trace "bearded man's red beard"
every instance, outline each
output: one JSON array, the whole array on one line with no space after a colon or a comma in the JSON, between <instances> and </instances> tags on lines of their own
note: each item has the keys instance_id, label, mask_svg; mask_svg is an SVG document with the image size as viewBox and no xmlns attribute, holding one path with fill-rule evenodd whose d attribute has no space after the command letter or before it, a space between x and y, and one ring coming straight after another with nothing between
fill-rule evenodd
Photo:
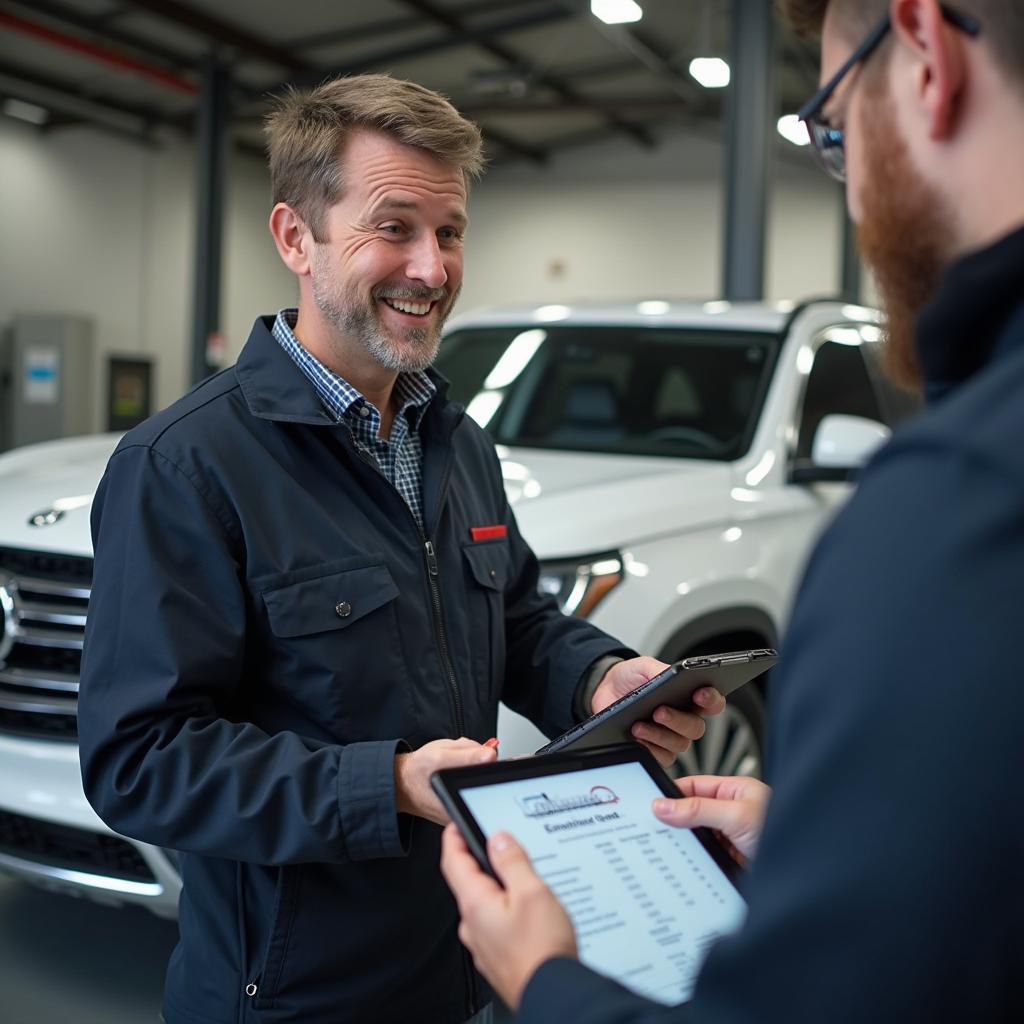
<instances>
[{"instance_id":1,"label":"bearded man's red beard","mask_svg":"<svg viewBox=\"0 0 1024 1024\"><path fill-rule=\"evenodd\" d=\"M897 130L891 112L891 101L883 87L872 90L863 127L864 150L868 163L861 194L862 219L857 231L858 248L875 275L887 321L885 363L888 374L900 387L920 391L922 380L915 338L917 316L937 291L951 254L952 219L941 198L912 164L907 147Z\"/></svg>"}]
</instances>

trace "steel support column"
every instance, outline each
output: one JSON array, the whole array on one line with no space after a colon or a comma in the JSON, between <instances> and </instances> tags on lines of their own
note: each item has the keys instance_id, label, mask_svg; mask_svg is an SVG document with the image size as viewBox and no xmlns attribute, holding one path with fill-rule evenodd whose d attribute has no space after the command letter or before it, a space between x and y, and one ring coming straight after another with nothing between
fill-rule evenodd
<instances>
[{"instance_id":1,"label":"steel support column","mask_svg":"<svg viewBox=\"0 0 1024 1024\"><path fill-rule=\"evenodd\" d=\"M223 214L229 111L230 71L220 60L212 57L204 61L196 136L196 210L192 334L192 383L205 379L214 369L207 361L208 336L220 328L220 314Z\"/></svg>"},{"instance_id":2,"label":"steel support column","mask_svg":"<svg viewBox=\"0 0 1024 1024\"><path fill-rule=\"evenodd\" d=\"M845 192L841 198L843 206L842 256L841 279L841 293L844 299L853 303L860 303L862 299L862 275L860 255L857 247L856 230L846 210Z\"/></svg>"},{"instance_id":3,"label":"steel support column","mask_svg":"<svg viewBox=\"0 0 1024 1024\"><path fill-rule=\"evenodd\" d=\"M764 293L767 205L775 114L773 5L762 0L732 0L731 83L726 105L725 154L727 177L725 196L723 255L723 295L728 300L759 300Z\"/></svg>"}]
</instances>

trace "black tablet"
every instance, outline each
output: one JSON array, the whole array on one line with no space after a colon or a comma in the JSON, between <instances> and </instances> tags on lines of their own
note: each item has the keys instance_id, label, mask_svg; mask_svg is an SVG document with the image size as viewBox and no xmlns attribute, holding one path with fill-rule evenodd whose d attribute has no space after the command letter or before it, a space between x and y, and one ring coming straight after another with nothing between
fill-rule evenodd
<instances>
[{"instance_id":1,"label":"black tablet","mask_svg":"<svg viewBox=\"0 0 1024 1024\"><path fill-rule=\"evenodd\" d=\"M670 1006L689 999L700 967L711 944L739 927L747 909L736 885L740 869L709 831L675 829L662 824L651 811L652 800L662 795L679 796L678 790L646 748L635 744L503 761L434 773L432 785L482 866L489 871L485 839L496 831L509 831L527 850L537 871L554 891L573 921L582 962L642 995Z\"/></svg>"},{"instance_id":2,"label":"black tablet","mask_svg":"<svg viewBox=\"0 0 1024 1024\"><path fill-rule=\"evenodd\" d=\"M664 705L682 710L693 710L692 694L703 686L713 686L726 696L772 667L777 662L777 653L771 649L754 649L720 654L692 657L675 663L650 680L539 749L536 754L546 754L564 750L603 746L634 741L630 728L637 722L651 719L655 710Z\"/></svg>"}]
</instances>

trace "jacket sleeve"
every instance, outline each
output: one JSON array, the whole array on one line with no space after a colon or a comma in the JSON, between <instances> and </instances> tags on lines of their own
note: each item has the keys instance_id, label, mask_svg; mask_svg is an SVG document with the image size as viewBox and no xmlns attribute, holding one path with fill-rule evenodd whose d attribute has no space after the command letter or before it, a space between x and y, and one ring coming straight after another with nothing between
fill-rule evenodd
<instances>
[{"instance_id":1,"label":"jacket sleeve","mask_svg":"<svg viewBox=\"0 0 1024 1024\"><path fill-rule=\"evenodd\" d=\"M574 699L579 688L585 684L592 665L607 654L627 658L636 657L635 652L585 620L564 615L552 597L539 595L538 588L539 567L535 555L521 535L513 512L506 502L505 516L513 565L505 592L506 659L505 682L502 699L514 710L528 717L548 736L554 736L569 729L578 719L574 711Z\"/></svg>"},{"instance_id":2,"label":"jacket sleeve","mask_svg":"<svg viewBox=\"0 0 1024 1024\"><path fill-rule=\"evenodd\" d=\"M203 492L203 484L146 445L121 447L113 456L96 495L92 517L95 562L79 695L79 732L82 775L86 796L101 818L114 830L149 843L208 856L266 864L356 860L405 854L405 839L395 807L393 760L400 741L330 745L286 731L271 735L250 723L234 720L231 711L251 687L245 677L247 604L242 574L242 545L236 524L218 514Z\"/></svg>"},{"instance_id":3,"label":"jacket sleeve","mask_svg":"<svg viewBox=\"0 0 1024 1024\"><path fill-rule=\"evenodd\" d=\"M793 1024L1022 1019L1019 867L1024 838L1018 807L1021 769L1020 610L1024 605L1024 533L1021 529L1022 481L980 459L921 445L885 454L865 476L858 492L818 548L800 593L773 688L770 764L775 792L747 891L751 908L744 928L712 949L686 1010L664 1011L573 965L557 960L543 966L528 986L521 1019L532 1024L691 1021L701 1024Z\"/></svg>"}]
</instances>

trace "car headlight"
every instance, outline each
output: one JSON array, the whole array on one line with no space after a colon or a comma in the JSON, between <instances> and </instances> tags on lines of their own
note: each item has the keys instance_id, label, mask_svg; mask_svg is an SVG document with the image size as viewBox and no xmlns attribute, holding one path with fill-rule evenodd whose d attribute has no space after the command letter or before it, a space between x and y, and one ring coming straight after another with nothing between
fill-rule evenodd
<instances>
[{"instance_id":1,"label":"car headlight","mask_svg":"<svg viewBox=\"0 0 1024 1024\"><path fill-rule=\"evenodd\" d=\"M622 555L618 552L606 552L578 559L541 562L538 584L539 593L554 597L564 614L587 618L601 601L622 581L624 575Z\"/></svg>"}]
</instances>

